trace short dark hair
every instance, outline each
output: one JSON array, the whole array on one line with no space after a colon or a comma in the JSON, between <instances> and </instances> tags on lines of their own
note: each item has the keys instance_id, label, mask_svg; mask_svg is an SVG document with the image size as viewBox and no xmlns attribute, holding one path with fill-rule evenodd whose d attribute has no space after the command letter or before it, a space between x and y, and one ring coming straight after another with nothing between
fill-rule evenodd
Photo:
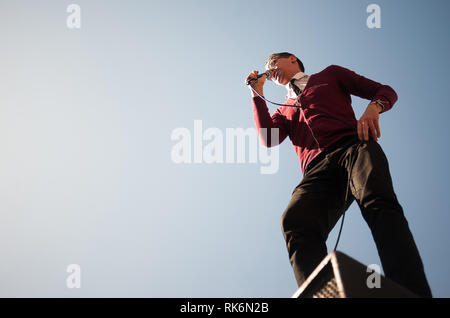
<instances>
[{"instance_id":1,"label":"short dark hair","mask_svg":"<svg viewBox=\"0 0 450 318\"><path fill-rule=\"evenodd\" d=\"M289 57L295 55L288 52L284 52L280 53L276 53L272 54L266 59L265 66L267 68L271 68L276 61L276 60L280 58L284 58ZM300 59L297 58L297 62L302 72L305 72L305 69L303 64Z\"/></svg>"}]
</instances>

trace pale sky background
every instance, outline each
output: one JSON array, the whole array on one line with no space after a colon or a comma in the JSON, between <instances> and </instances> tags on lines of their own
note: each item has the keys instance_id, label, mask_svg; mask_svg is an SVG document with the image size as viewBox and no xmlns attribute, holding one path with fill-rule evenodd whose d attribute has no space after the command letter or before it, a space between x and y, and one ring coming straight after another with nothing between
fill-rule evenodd
<instances>
[{"instance_id":1,"label":"pale sky background","mask_svg":"<svg viewBox=\"0 0 450 318\"><path fill-rule=\"evenodd\" d=\"M170 138L173 130L182 126L193 133L194 120L202 120L203 129L214 127L225 133L226 128L254 128L249 89L242 82L253 69L263 70L263 63L270 53L288 51L297 55L305 65L307 75L315 73L332 64L342 65L360 74L393 87L400 97L393 109L381 115L381 145L388 157L395 190L417 243L434 296L450 297L450 252L448 248L450 221L448 120L450 113L448 93L450 84L449 1L368 1L356 0L334 1L237 1L8 1L0 0L0 202L0 297L290 297L297 288L280 228L280 218L302 176L300 166L288 138L280 146L280 166L277 174L261 175L259 163L229 164L175 164L170 157L175 142ZM339 250L365 264L381 263L369 230L355 202L347 212ZM73 2L81 6L81 29L68 29L66 7ZM381 6L381 29L368 29L366 7L373 2ZM68 264L81 265L81 289L69 289L66 285ZM284 102L285 90L268 81L264 94L273 101ZM353 106L359 119L368 101L353 97ZM335 245L339 222L327 241L330 251Z\"/></svg>"}]
</instances>

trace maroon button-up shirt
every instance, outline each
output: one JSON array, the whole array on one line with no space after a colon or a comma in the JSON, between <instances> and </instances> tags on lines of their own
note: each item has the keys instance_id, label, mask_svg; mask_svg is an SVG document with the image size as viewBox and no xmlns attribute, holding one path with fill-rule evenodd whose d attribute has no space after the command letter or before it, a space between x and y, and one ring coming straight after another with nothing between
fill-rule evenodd
<instances>
[{"instance_id":1,"label":"maroon button-up shirt","mask_svg":"<svg viewBox=\"0 0 450 318\"><path fill-rule=\"evenodd\" d=\"M395 91L389 86L378 83L341 66L331 65L320 72L311 75L304 90L297 99L289 98L285 101L285 105L294 105L297 101L301 108L282 106L278 107L271 116L264 100L259 97L252 97L254 118L259 137L264 146L271 147L280 144L288 135L300 162L301 170L304 175L307 166L313 159L325 149L344 136L357 134L357 121L351 103L351 95L374 101L379 100L383 103L385 112L392 108L398 97ZM271 140L271 128L278 128L279 140ZM339 119L334 118L326 113L331 114ZM261 131L260 128L267 128Z\"/></svg>"}]
</instances>

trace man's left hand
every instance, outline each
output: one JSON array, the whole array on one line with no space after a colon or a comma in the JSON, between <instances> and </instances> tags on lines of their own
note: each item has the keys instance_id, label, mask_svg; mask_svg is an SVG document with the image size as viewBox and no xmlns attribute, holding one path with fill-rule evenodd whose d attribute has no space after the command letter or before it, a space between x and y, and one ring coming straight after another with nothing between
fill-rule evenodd
<instances>
[{"instance_id":1,"label":"man's left hand","mask_svg":"<svg viewBox=\"0 0 450 318\"><path fill-rule=\"evenodd\" d=\"M372 103L368 105L366 110L357 123L357 130L359 139L367 141L369 140L369 133L376 142L381 135L379 125L379 105Z\"/></svg>"}]
</instances>

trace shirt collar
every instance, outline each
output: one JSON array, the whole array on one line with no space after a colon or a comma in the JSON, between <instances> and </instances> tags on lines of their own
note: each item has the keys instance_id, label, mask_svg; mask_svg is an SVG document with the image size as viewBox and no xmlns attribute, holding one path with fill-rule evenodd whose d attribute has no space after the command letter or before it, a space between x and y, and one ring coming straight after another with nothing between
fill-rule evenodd
<instances>
[{"instance_id":1,"label":"shirt collar","mask_svg":"<svg viewBox=\"0 0 450 318\"><path fill-rule=\"evenodd\" d=\"M290 86L290 82L288 82L285 86L287 90L287 97L290 98L296 98L295 91L294 93ZM308 75L300 71L293 76L291 80L293 79L297 80L305 76L306 75ZM308 79L307 77L306 79Z\"/></svg>"}]
</instances>

